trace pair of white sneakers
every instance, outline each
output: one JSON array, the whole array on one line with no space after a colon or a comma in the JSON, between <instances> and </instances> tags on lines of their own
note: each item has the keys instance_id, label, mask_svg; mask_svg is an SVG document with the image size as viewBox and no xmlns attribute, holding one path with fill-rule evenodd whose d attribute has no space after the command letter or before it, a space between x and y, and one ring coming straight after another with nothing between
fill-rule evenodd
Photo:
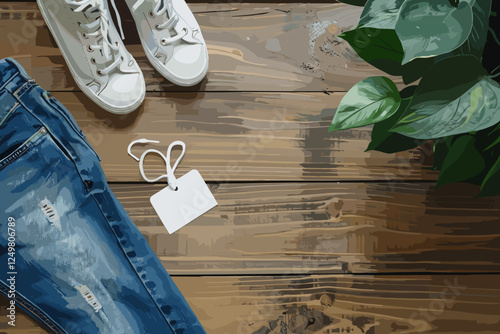
<instances>
[{"instance_id":1,"label":"pair of white sneakers","mask_svg":"<svg viewBox=\"0 0 500 334\"><path fill-rule=\"evenodd\" d=\"M143 102L146 89L143 74L134 58L126 49L123 43L123 34L120 17L113 0L111 2L116 14L120 29L120 35L111 18L107 0L37 0L41 12L66 61L76 83L85 94L102 108L115 114L125 114L133 111ZM200 82L206 74L208 67L208 56L207 47L195 18L184 0L125 0L135 21L139 36L147 57L156 70L171 82L181 86L191 86Z\"/></svg>"}]
</instances>

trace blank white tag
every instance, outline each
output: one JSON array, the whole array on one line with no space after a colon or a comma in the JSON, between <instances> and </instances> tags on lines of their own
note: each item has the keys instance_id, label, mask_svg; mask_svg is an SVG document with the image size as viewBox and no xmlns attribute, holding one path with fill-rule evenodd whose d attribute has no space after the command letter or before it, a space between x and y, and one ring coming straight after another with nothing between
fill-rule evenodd
<instances>
[{"instance_id":1,"label":"blank white tag","mask_svg":"<svg viewBox=\"0 0 500 334\"><path fill-rule=\"evenodd\" d=\"M200 216L218 204L213 196L198 170L192 170L176 180L177 191L168 186L152 196L149 200L169 233L171 234Z\"/></svg>"}]
</instances>

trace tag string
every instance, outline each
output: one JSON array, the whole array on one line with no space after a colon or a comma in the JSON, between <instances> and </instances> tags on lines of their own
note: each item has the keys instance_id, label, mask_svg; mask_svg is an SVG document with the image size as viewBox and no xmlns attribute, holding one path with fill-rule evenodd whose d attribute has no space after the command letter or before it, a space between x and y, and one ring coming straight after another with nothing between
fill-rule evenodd
<instances>
[{"instance_id":1,"label":"tag string","mask_svg":"<svg viewBox=\"0 0 500 334\"><path fill-rule=\"evenodd\" d=\"M161 180L159 179L167 178L168 186L173 190L177 190L177 180L174 174L175 170L180 162L184 155L186 150L186 146L184 142L180 141L175 141L170 144L167 150L167 154L165 155L158 150L154 149L149 149L143 152L140 158L138 158L131 153L131 147L138 143L159 143L159 141L150 140L144 138L133 141L129 144L128 149L128 154L136 160L139 161L139 168L142 178L148 182L152 183ZM150 179L145 175L144 168L144 160L147 154L152 153L157 154L161 156L165 162L166 166L166 173L154 179ZM171 152L174 146L182 146L182 151L180 155L177 159L172 168L170 164Z\"/></svg>"}]
</instances>

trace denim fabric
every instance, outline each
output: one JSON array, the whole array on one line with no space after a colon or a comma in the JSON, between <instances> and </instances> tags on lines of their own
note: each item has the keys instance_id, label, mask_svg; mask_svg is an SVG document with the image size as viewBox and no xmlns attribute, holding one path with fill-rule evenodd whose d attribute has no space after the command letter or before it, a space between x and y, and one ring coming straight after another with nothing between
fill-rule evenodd
<instances>
[{"instance_id":1,"label":"denim fabric","mask_svg":"<svg viewBox=\"0 0 500 334\"><path fill-rule=\"evenodd\" d=\"M8 221L15 221L15 267L16 307L22 307L55 333L180 333L188 334L205 333L200 323L148 244L109 188L99 162L100 158L89 144L68 110L30 79L17 62L7 58L0 61L0 291L7 296L9 290L8 247Z\"/></svg>"}]
</instances>

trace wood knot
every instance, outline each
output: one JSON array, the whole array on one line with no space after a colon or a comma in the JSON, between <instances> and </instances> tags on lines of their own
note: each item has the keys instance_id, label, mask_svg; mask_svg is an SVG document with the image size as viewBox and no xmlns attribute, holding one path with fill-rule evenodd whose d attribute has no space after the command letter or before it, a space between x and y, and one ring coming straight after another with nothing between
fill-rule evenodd
<instances>
[{"instance_id":1,"label":"wood knot","mask_svg":"<svg viewBox=\"0 0 500 334\"><path fill-rule=\"evenodd\" d=\"M330 203L326 205L326 210L327 212L330 216L330 218L339 219L342 217L342 209L344 205L344 201L338 198L334 198Z\"/></svg>"},{"instance_id":2,"label":"wood knot","mask_svg":"<svg viewBox=\"0 0 500 334\"><path fill-rule=\"evenodd\" d=\"M329 25L327 29L329 33L333 34L331 35L336 35L336 34L338 30L338 25L334 23L330 24L332 25Z\"/></svg>"},{"instance_id":3,"label":"wood knot","mask_svg":"<svg viewBox=\"0 0 500 334\"><path fill-rule=\"evenodd\" d=\"M321 305L325 308L330 307L332 306L333 302L330 296L323 294L322 296L321 294L320 301Z\"/></svg>"}]
</instances>

